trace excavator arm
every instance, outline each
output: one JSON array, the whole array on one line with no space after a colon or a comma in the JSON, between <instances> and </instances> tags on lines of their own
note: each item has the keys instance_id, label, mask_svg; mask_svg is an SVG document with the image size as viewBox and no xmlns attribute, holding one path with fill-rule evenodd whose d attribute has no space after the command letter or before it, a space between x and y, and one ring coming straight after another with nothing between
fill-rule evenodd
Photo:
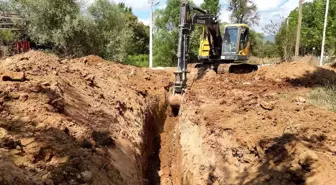
<instances>
[{"instance_id":1,"label":"excavator arm","mask_svg":"<svg viewBox=\"0 0 336 185\"><path fill-rule=\"evenodd\" d=\"M205 11L199 8L191 6L188 2L182 2L180 9L180 15L179 36L177 56L178 60L177 67L177 71L173 74L175 74L175 81L173 91L173 95L170 99L170 104L173 109L179 110L182 99L182 95L184 94L187 84L187 74L188 72L187 67L189 60L189 47L190 35L192 32L195 25L202 25L206 30L206 36L209 43L210 50L209 53L209 57L220 57L221 53L222 40L220 30L219 20L216 16L209 14Z\"/></svg>"},{"instance_id":2,"label":"excavator arm","mask_svg":"<svg viewBox=\"0 0 336 185\"><path fill-rule=\"evenodd\" d=\"M206 28L207 32L206 31L210 46L210 56L220 56L221 52L222 40L220 32L220 28L219 22L217 17L213 15L207 14L207 12L203 10L196 7L192 7L188 2L181 2L180 13L179 38L177 56L178 59L177 70L175 74L174 95L179 94L180 95L184 93L186 87L187 77L187 66L189 59L189 47L190 35L193 30L194 25L202 25Z\"/></svg>"}]
</instances>

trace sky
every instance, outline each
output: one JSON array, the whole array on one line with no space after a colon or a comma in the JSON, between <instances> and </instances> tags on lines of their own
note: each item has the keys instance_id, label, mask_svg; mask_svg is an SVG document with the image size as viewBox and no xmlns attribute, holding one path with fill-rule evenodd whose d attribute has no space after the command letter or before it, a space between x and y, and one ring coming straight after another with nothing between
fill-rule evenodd
<instances>
[{"instance_id":1,"label":"sky","mask_svg":"<svg viewBox=\"0 0 336 185\"><path fill-rule=\"evenodd\" d=\"M299 0L251 0L257 4L258 10L260 17L259 25L251 27L255 29L255 30L259 32L263 32L262 28L272 20L276 21L288 16L290 12L298 6ZM145 24L149 25L149 14L150 12L148 0L113 0L116 2L123 2L128 6L132 7L134 13L139 19L141 21ZM220 0L221 7L222 7L221 11L220 18L223 22L230 22L229 16L230 12L227 10L228 4L228 0ZM164 8L166 4L166 0L156 0L160 2L156 8ZM194 0L195 4L199 6L204 0ZM305 2L309 2L313 0L305 0Z\"/></svg>"}]
</instances>

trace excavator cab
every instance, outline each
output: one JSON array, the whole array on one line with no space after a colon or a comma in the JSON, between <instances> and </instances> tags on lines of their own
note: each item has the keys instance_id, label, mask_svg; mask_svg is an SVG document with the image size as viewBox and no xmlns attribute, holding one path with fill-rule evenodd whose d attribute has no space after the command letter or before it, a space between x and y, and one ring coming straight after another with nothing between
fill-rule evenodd
<instances>
[{"instance_id":1,"label":"excavator cab","mask_svg":"<svg viewBox=\"0 0 336 185\"><path fill-rule=\"evenodd\" d=\"M230 61L237 62L247 61L249 57L250 53L249 29L248 25L244 24L227 24L229 25L225 25L224 32L224 34L222 46L222 52L221 59L224 60Z\"/></svg>"}]
</instances>

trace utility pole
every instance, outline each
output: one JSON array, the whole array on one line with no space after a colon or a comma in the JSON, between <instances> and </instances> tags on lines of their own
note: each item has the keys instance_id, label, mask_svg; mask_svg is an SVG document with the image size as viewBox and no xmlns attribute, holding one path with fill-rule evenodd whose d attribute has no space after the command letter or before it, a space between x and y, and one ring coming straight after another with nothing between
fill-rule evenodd
<instances>
[{"instance_id":1,"label":"utility pole","mask_svg":"<svg viewBox=\"0 0 336 185\"><path fill-rule=\"evenodd\" d=\"M150 8L150 40L149 47L150 51L149 60L149 67L152 68L153 68L153 10L154 6L158 5L159 3L160 2L155 2L155 0L149 0Z\"/></svg>"},{"instance_id":2,"label":"utility pole","mask_svg":"<svg viewBox=\"0 0 336 185\"><path fill-rule=\"evenodd\" d=\"M302 8L303 0L299 0L299 15L298 20L297 35L296 42L295 53L295 57L296 59L299 55L300 44L301 34L302 17Z\"/></svg>"},{"instance_id":3,"label":"utility pole","mask_svg":"<svg viewBox=\"0 0 336 185\"><path fill-rule=\"evenodd\" d=\"M292 17L288 17L286 20L286 34L285 43L283 43L284 54L285 56L285 60L288 61L290 57L289 58L288 50L289 46L288 48L289 39L288 36L289 20L293 18Z\"/></svg>"},{"instance_id":4,"label":"utility pole","mask_svg":"<svg viewBox=\"0 0 336 185\"><path fill-rule=\"evenodd\" d=\"M325 45L325 39L326 35L327 23L328 18L329 4L329 0L327 0L326 5L325 19L324 22L324 29L323 33L322 48L320 62L320 66L324 65L323 64L324 51Z\"/></svg>"}]
</instances>

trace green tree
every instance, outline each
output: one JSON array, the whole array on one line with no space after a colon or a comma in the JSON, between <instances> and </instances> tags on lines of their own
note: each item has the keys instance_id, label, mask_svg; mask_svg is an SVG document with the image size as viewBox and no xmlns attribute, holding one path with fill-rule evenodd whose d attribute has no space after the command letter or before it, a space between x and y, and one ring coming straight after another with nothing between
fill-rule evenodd
<instances>
[{"instance_id":1,"label":"green tree","mask_svg":"<svg viewBox=\"0 0 336 185\"><path fill-rule=\"evenodd\" d=\"M0 11L8 11L10 8L10 3L7 1L1 1L0 4Z\"/></svg>"},{"instance_id":2,"label":"green tree","mask_svg":"<svg viewBox=\"0 0 336 185\"><path fill-rule=\"evenodd\" d=\"M8 42L14 39L15 38L14 34L15 35L12 31L8 30L0 30L0 45ZM0 4L0 12L6 12L11 11L12 8L10 2L6 1L1 1Z\"/></svg>"},{"instance_id":3,"label":"green tree","mask_svg":"<svg viewBox=\"0 0 336 185\"><path fill-rule=\"evenodd\" d=\"M154 61L155 65L166 66L175 66L177 61L176 53L177 51L178 36L180 15L180 0L167 0L167 6L163 9L155 11L155 24L154 47ZM194 26L193 32L191 33L190 40L190 55L191 61L197 60L200 37L203 31L202 26ZM208 11L210 13L217 15L219 15L220 9L220 5L219 0L206 0L202 3L201 8ZM192 7L195 4L191 1Z\"/></svg>"},{"instance_id":4,"label":"green tree","mask_svg":"<svg viewBox=\"0 0 336 185\"><path fill-rule=\"evenodd\" d=\"M28 35L35 43L43 45L52 45L57 52L66 55L73 55L75 56L84 54L89 52L94 47L87 47L94 44L88 43L90 37L94 36L89 27L88 20L80 16L80 6L76 2L69 0L61 0L57 1L51 0L13 0L18 11L25 20Z\"/></svg>"},{"instance_id":5,"label":"green tree","mask_svg":"<svg viewBox=\"0 0 336 185\"><path fill-rule=\"evenodd\" d=\"M257 5L251 0L230 0L228 10L232 12L231 14L231 18L232 22L239 23L244 23L252 25L253 24L258 24L259 19L259 15L257 12Z\"/></svg>"},{"instance_id":6,"label":"green tree","mask_svg":"<svg viewBox=\"0 0 336 185\"><path fill-rule=\"evenodd\" d=\"M100 53L99 55L105 58L110 59L116 61L124 61L128 53L128 48L131 43L132 39L132 31L128 29L128 25L127 18L124 13L124 9L120 9L120 6L114 3L112 3L107 0L97 0L89 7L89 11L94 20L97 29L96 34L100 39L99 48Z\"/></svg>"},{"instance_id":7,"label":"green tree","mask_svg":"<svg viewBox=\"0 0 336 185\"><path fill-rule=\"evenodd\" d=\"M284 61L291 61L293 56L294 56L295 43L296 39L296 26L292 25L294 24L290 22L287 25L287 21L283 21L279 24L281 25L279 30L277 34L276 35L276 39L275 39L278 52L281 57Z\"/></svg>"},{"instance_id":8,"label":"green tree","mask_svg":"<svg viewBox=\"0 0 336 185\"><path fill-rule=\"evenodd\" d=\"M64 56L81 56L91 54L96 54L104 58L122 62L126 61L128 55L148 54L148 28L138 21L137 17L133 15L132 10L123 3L116 4L107 0L95 0L88 8L83 10L79 1L75 0L11 0L15 3L15 7L24 19L28 31L28 35L32 41L39 45L48 45L52 47L55 52Z\"/></svg>"},{"instance_id":9,"label":"green tree","mask_svg":"<svg viewBox=\"0 0 336 185\"><path fill-rule=\"evenodd\" d=\"M219 0L204 0L200 7L201 7L201 9L207 10L208 13L211 14L219 16L218 15L220 14L221 6Z\"/></svg>"},{"instance_id":10,"label":"green tree","mask_svg":"<svg viewBox=\"0 0 336 185\"><path fill-rule=\"evenodd\" d=\"M260 57L262 55L263 51L263 43L264 35L261 33L259 33L251 29L250 32L250 36L251 44L252 54L253 56L257 56Z\"/></svg>"},{"instance_id":11,"label":"green tree","mask_svg":"<svg viewBox=\"0 0 336 185\"><path fill-rule=\"evenodd\" d=\"M323 28L324 17L326 0L314 0L316 1L304 3L302 8L303 14L301 37L300 54L303 55L311 53L314 54L318 54L321 52L321 48ZM277 35L277 44L280 51L284 42L288 42L289 46L288 52L292 52L292 45L295 39L295 32L297 27L298 21L298 9L296 8L289 14L290 20L288 26L283 22L281 26L280 30ZM330 0L329 14L328 19L328 24L326 38L326 49L327 55L335 55L336 51L336 28L336 13L336 0ZM281 53L284 54L284 52Z\"/></svg>"},{"instance_id":12,"label":"green tree","mask_svg":"<svg viewBox=\"0 0 336 185\"><path fill-rule=\"evenodd\" d=\"M154 56L154 64L162 66L175 66L177 61L176 53L177 49L178 38L178 34L180 14L180 0L167 0L167 6L163 9L157 10L155 13L155 27L154 44L154 48L153 52Z\"/></svg>"}]
</instances>

